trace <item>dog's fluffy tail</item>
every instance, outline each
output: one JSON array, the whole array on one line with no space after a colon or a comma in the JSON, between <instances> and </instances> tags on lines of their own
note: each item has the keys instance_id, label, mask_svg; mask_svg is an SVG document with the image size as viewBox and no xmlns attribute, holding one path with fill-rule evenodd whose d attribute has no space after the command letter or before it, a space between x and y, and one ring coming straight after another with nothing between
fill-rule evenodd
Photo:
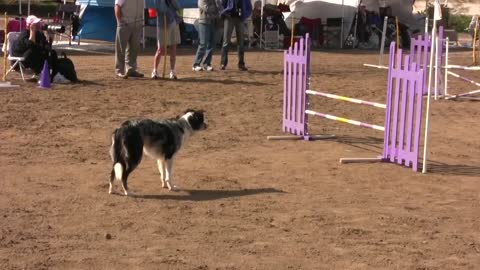
<instances>
[{"instance_id":1,"label":"dog's fluffy tail","mask_svg":"<svg viewBox=\"0 0 480 270\"><path fill-rule=\"evenodd\" d=\"M118 129L113 132L112 137L112 143L110 151L111 159L112 157L113 166L111 174L111 178L110 180L111 182L116 179L121 181L125 167L125 165L121 163L125 162L124 161L122 157L123 147L123 145L121 141L121 137Z\"/></svg>"},{"instance_id":2,"label":"dog's fluffy tail","mask_svg":"<svg viewBox=\"0 0 480 270\"><path fill-rule=\"evenodd\" d=\"M114 164L113 171L114 176L116 180L121 180L123 175L123 171L124 169L121 163L118 162Z\"/></svg>"}]
</instances>

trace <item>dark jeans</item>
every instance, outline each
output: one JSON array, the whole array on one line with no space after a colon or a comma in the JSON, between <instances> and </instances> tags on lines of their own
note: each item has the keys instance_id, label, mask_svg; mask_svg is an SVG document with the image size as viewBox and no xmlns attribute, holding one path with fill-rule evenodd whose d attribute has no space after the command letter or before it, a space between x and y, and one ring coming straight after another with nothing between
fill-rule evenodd
<instances>
[{"instance_id":1,"label":"dark jeans","mask_svg":"<svg viewBox=\"0 0 480 270\"><path fill-rule=\"evenodd\" d=\"M230 44L231 36L232 36L233 28L235 28L236 32L238 52L238 66L245 66L244 57L244 24L239 17L224 17L224 23L223 42L221 54L221 65L227 66L228 62L228 52Z\"/></svg>"},{"instance_id":2,"label":"dark jeans","mask_svg":"<svg viewBox=\"0 0 480 270\"><path fill-rule=\"evenodd\" d=\"M215 49L216 35L216 24L199 23L198 27L199 29L198 33L199 37L199 43L198 47L194 61L194 66L200 66L204 57L203 65L211 65L211 63L214 47Z\"/></svg>"}]
</instances>

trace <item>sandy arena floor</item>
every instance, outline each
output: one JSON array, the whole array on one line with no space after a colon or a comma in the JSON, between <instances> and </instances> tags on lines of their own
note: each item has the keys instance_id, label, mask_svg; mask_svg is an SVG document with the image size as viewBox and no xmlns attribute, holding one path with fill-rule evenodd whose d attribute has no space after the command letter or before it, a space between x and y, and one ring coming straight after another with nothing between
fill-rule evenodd
<instances>
[{"instance_id":1,"label":"sandy arena floor","mask_svg":"<svg viewBox=\"0 0 480 270\"><path fill-rule=\"evenodd\" d=\"M469 101L433 101L429 149L430 172L425 175L394 164L361 164L339 165L340 157L375 157L381 152L382 142L381 132L321 119L312 120L313 132L337 134L338 139L326 141L266 141L266 135L281 135L282 82L282 52L246 52L249 72L238 72L235 67L236 55L232 52L228 71L191 72L193 50L182 50L178 60L178 81L139 79L122 80L113 77L114 55L72 54L81 83L73 85L56 85L48 90L39 90L34 83L22 83L16 73L11 80L22 88L0 90L0 168L2 172L0 194L0 269L260 269L478 269L480 262L480 160L479 127L480 103ZM162 190L155 162L146 158L130 178L129 186L138 196L121 197L118 182L113 196L107 193L111 162L108 154L111 131L126 119L139 117L160 118L178 115L188 108L205 108L209 129L193 137L179 155L175 164L175 181L184 190L177 192ZM312 53L312 89L384 103L387 71L363 67L362 63L377 63L375 52L329 51ZM339 101L316 98L311 103L323 112L382 125L382 110ZM151 51L139 57L140 71L149 74L153 56ZM474 86L451 79L452 92L476 90ZM459 52L453 55L450 63L467 64L472 52ZM480 72L461 72L480 82ZM219 60L217 51L213 61L217 69Z\"/></svg>"}]
</instances>

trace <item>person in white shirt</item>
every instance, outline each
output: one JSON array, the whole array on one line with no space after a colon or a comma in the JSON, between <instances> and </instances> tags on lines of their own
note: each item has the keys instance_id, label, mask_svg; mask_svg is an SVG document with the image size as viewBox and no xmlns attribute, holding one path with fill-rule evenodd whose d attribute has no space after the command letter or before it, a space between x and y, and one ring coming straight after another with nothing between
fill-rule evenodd
<instances>
[{"instance_id":1,"label":"person in white shirt","mask_svg":"<svg viewBox=\"0 0 480 270\"><path fill-rule=\"evenodd\" d=\"M144 5L144 1L136 0L115 0L115 4L114 8L117 24L115 46L115 68L116 76L120 78L137 77L144 77L144 74L137 71L137 59L140 43L140 39L142 31Z\"/></svg>"}]
</instances>

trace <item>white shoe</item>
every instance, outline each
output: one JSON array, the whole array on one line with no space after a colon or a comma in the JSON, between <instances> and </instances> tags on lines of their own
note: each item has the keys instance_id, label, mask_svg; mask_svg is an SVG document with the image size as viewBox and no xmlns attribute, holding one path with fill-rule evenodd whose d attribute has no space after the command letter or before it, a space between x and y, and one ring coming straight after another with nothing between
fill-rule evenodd
<instances>
[{"instance_id":1,"label":"white shoe","mask_svg":"<svg viewBox=\"0 0 480 270\"><path fill-rule=\"evenodd\" d=\"M170 71L169 78L172 80L177 80L178 79L176 74L175 71L171 70L173 71Z\"/></svg>"},{"instance_id":2,"label":"white shoe","mask_svg":"<svg viewBox=\"0 0 480 270\"><path fill-rule=\"evenodd\" d=\"M159 77L157 71L152 71L151 76L152 79L158 79Z\"/></svg>"},{"instance_id":3,"label":"white shoe","mask_svg":"<svg viewBox=\"0 0 480 270\"><path fill-rule=\"evenodd\" d=\"M210 65L205 65L203 68L204 70L209 72L214 70L212 66Z\"/></svg>"},{"instance_id":4,"label":"white shoe","mask_svg":"<svg viewBox=\"0 0 480 270\"><path fill-rule=\"evenodd\" d=\"M198 71L196 72L201 71L204 69L199 65L194 65L192 68L193 71Z\"/></svg>"}]
</instances>

